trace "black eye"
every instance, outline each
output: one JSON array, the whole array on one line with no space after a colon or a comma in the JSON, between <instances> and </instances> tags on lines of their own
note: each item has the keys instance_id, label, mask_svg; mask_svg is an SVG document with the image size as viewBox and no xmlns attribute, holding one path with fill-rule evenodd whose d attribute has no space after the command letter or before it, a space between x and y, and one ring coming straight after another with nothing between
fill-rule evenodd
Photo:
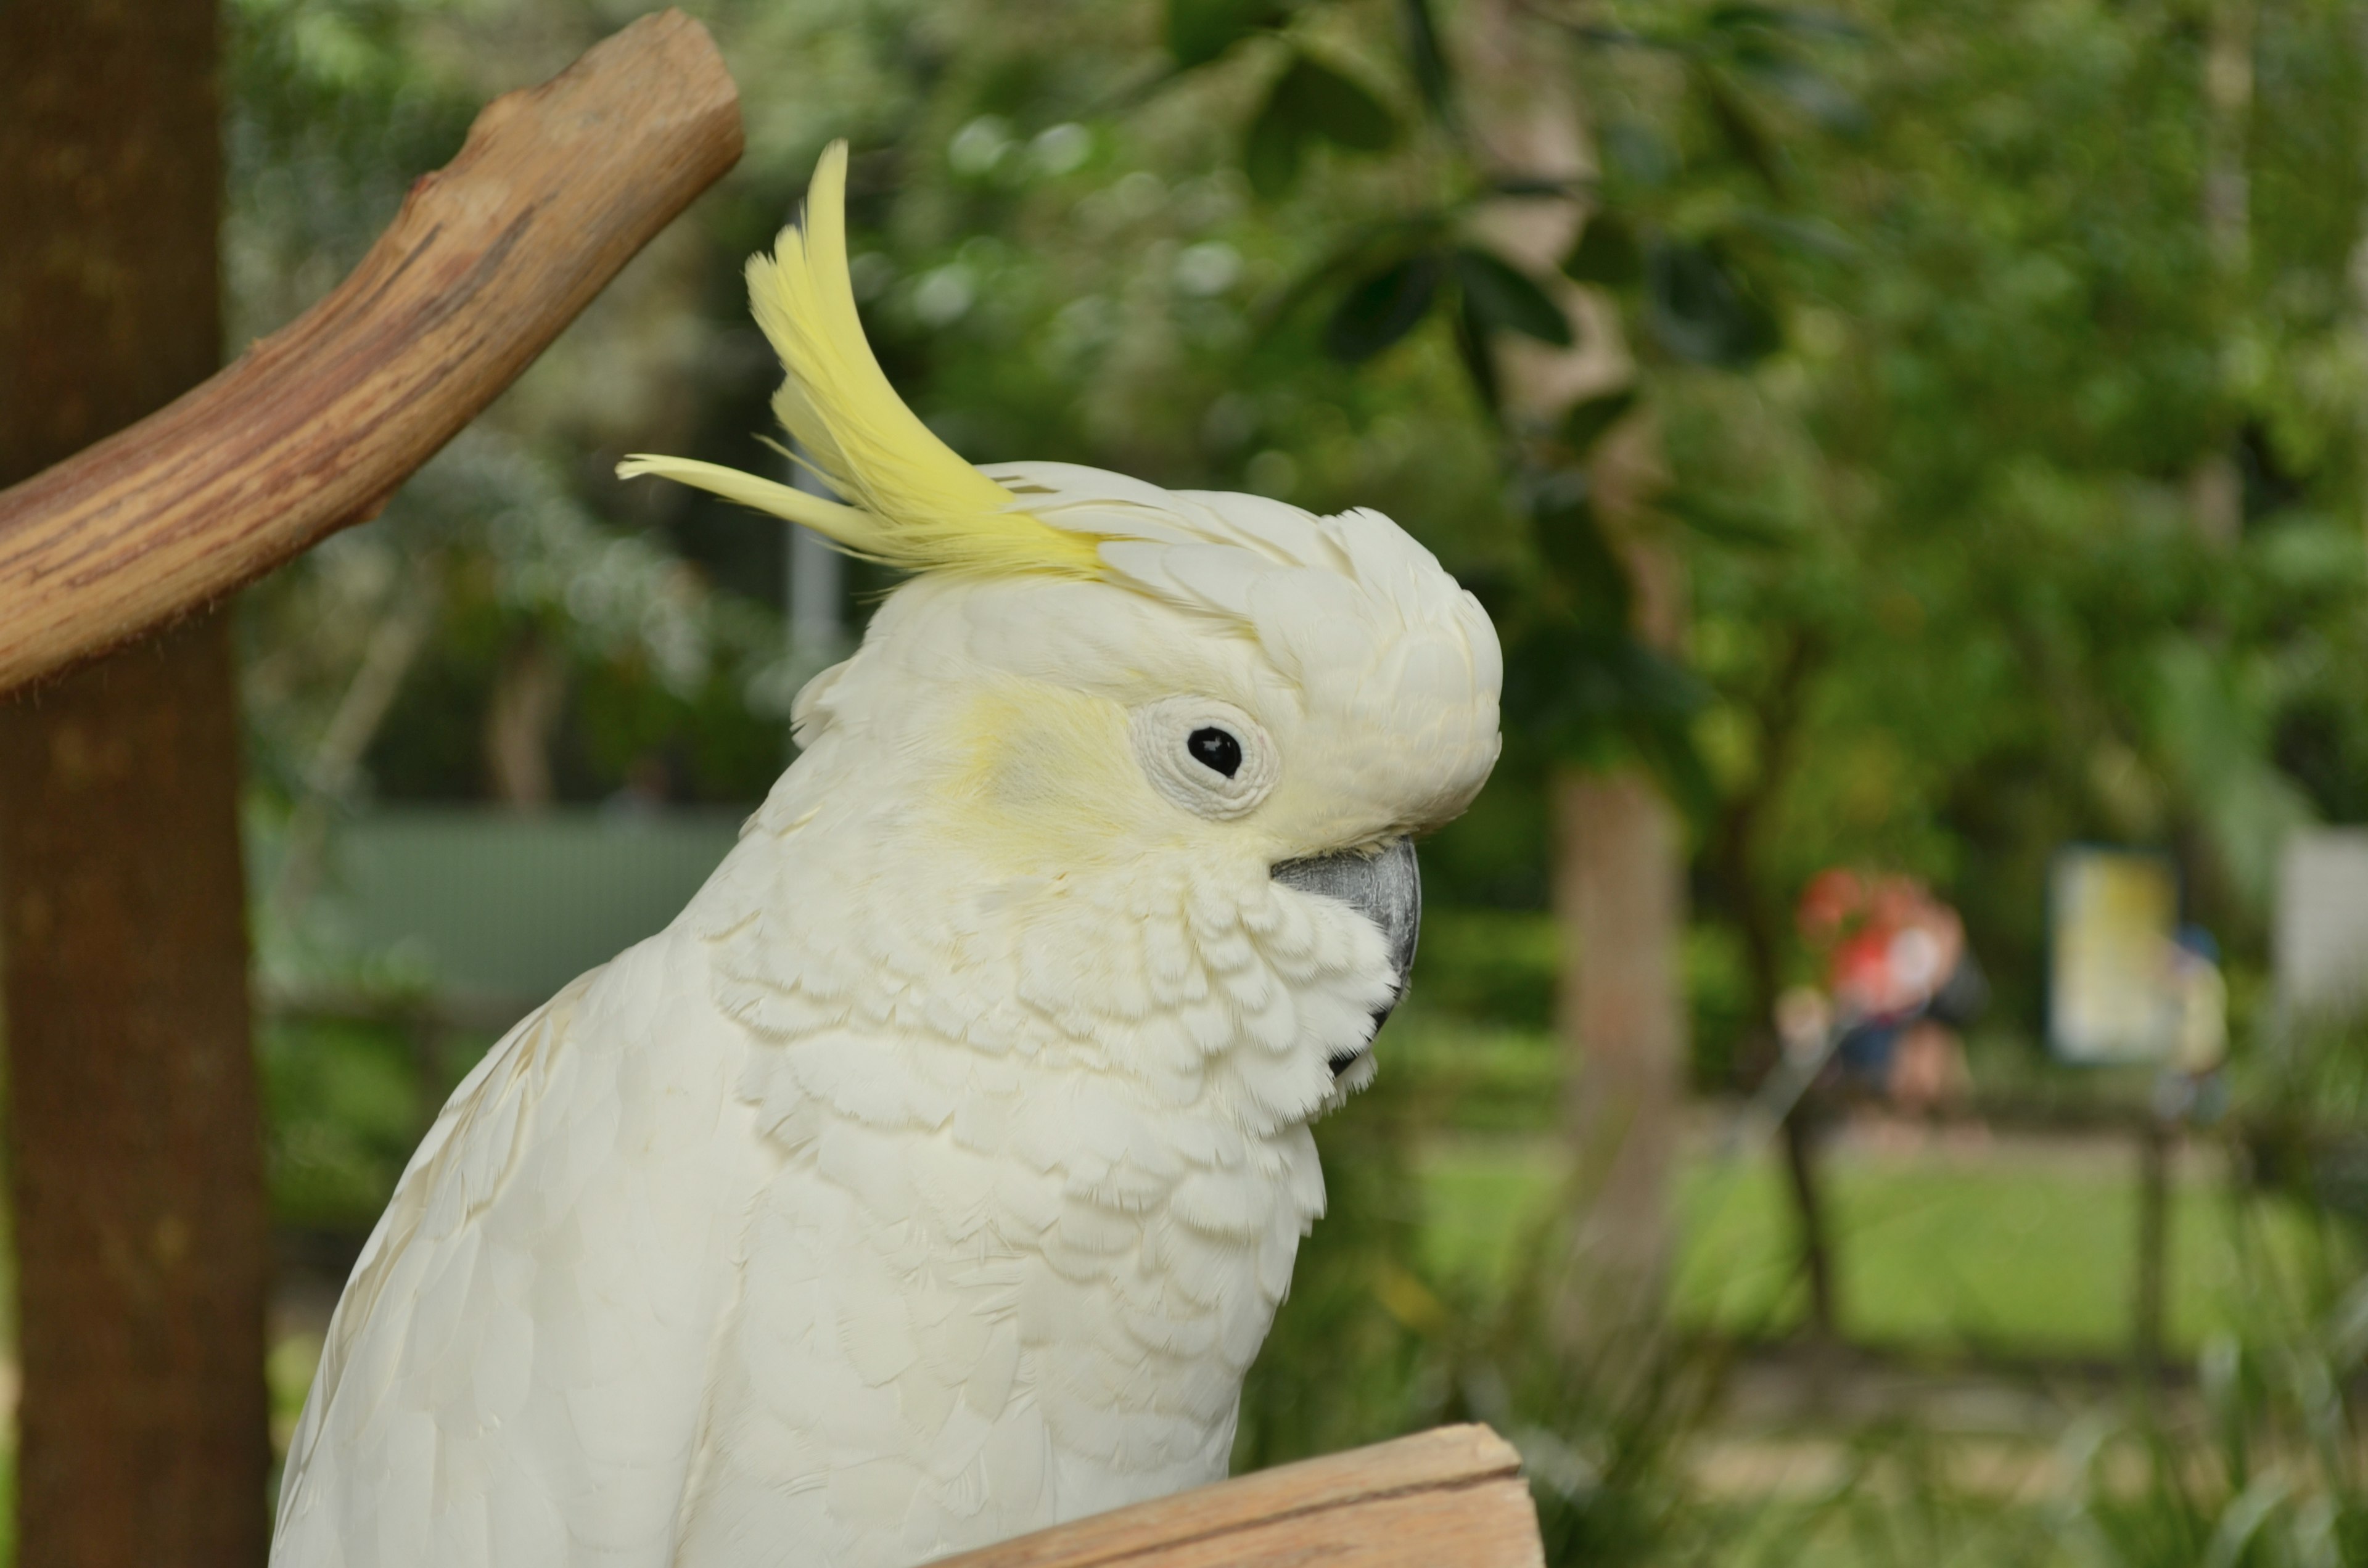
<instances>
[{"instance_id":1,"label":"black eye","mask_svg":"<svg viewBox=\"0 0 2368 1568\"><path fill-rule=\"evenodd\" d=\"M1188 738L1188 750L1197 762L1229 779L1237 773L1243 759L1241 745L1236 737L1224 729L1213 727L1203 727L1193 732Z\"/></svg>"}]
</instances>

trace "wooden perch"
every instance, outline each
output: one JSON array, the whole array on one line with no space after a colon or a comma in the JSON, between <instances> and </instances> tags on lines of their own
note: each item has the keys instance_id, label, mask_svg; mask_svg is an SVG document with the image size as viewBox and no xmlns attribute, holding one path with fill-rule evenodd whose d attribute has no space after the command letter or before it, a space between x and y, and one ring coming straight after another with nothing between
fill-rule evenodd
<instances>
[{"instance_id":1,"label":"wooden perch","mask_svg":"<svg viewBox=\"0 0 2368 1568\"><path fill-rule=\"evenodd\" d=\"M394 222L344 284L302 316L166 408L0 494L0 694L141 635L261 575L336 529L372 517L390 494L513 381L658 231L737 160L743 145L736 91L706 30L677 11L646 17L595 47L551 83L500 97L480 113L458 158L416 183Z\"/></svg>"},{"instance_id":2,"label":"wooden perch","mask_svg":"<svg viewBox=\"0 0 2368 1568\"><path fill-rule=\"evenodd\" d=\"M1459 1426L1280 1468L1108 1513L938 1562L937 1568L1543 1568L1543 1550L1534 1508L1514 1449L1484 1426Z\"/></svg>"}]
</instances>

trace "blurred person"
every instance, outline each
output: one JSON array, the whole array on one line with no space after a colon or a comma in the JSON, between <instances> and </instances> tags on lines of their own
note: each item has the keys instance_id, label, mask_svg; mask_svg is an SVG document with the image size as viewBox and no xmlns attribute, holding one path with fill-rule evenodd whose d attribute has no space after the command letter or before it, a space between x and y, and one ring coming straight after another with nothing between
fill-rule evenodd
<instances>
[{"instance_id":1,"label":"blurred person","mask_svg":"<svg viewBox=\"0 0 2368 1568\"><path fill-rule=\"evenodd\" d=\"M1795 924L1813 950L1825 948L1836 1054L1845 1081L1877 1094L1903 1109L1925 1111L1963 1097L1971 1088L1958 1030L1980 1010L1987 991L1966 941L1962 917L1915 878L1896 874L1873 880L1834 868L1811 880L1798 908Z\"/></svg>"},{"instance_id":2,"label":"blurred person","mask_svg":"<svg viewBox=\"0 0 2368 1568\"><path fill-rule=\"evenodd\" d=\"M2227 987L2219 964L2217 942L2209 932L2194 925L2181 927L2169 953L2169 990L2178 1018L2171 1067L2193 1078L2216 1071L2227 1055Z\"/></svg>"},{"instance_id":3,"label":"blurred person","mask_svg":"<svg viewBox=\"0 0 2368 1568\"><path fill-rule=\"evenodd\" d=\"M1813 985L1803 984L1787 988L1776 1002L1774 1020L1785 1062L1799 1067L1821 1066L1830 1046L1834 1019L1832 1004L1824 992Z\"/></svg>"},{"instance_id":4,"label":"blurred person","mask_svg":"<svg viewBox=\"0 0 2368 1568\"><path fill-rule=\"evenodd\" d=\"M2155 1092L2156 1113L2166 1119L2213 1121L2226 1108L2227 1094L2223 1069L2227 1053L2227 991L2215 938L2201 926L2186 926L2164 948L2164 997L2173 1016L2171 1050L2157 1078Z\"/></svg>"}]
</instances>

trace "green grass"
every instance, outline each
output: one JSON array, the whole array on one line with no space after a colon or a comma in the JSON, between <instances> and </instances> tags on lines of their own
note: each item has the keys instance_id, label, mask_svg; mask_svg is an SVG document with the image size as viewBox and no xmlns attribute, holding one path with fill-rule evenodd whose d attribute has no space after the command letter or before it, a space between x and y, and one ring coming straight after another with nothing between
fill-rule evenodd
<instances>
[{"instance_id":1,"label":"green grass","mask_svg":"<svg viewBox=\"0 0 2368 1568\"><path fill-rule=\"evenodd\" d=\"M2113 1144L2071 1151L2002 1144L1981 1150L1891 1152L1839 1147L1828 1158L1842 1330L1856 1341L1933 1348L2112 1357L2127 1351L2132 1319L2137 1205L2135 1153ZM1761 1148L1724 1159L1705 1151L1688 1154L1676 1185L1680 1252L1673 1287L1679 1321L1732 1334L1773 1335L1798 1325L1806 1301L1793 1264L1795 1242L1791 1203L1772 1153ZM1432 1143L1422 1159L1429 1260L1446 1272L1486 1283L1505 1277L1530 1225L1559 1194L1560 1156L1550 1141L1461 1139ZM2241 1265L2228 1202L2219 1184L2192 1174L2175 1186L2168 1328L2174 1350L2191 1350L2214 1330L2231 1326ZM2272 1211L2267 1221L2273 1255L2285 1252L2301 1221Z\"/></svg>"}]
</instances>

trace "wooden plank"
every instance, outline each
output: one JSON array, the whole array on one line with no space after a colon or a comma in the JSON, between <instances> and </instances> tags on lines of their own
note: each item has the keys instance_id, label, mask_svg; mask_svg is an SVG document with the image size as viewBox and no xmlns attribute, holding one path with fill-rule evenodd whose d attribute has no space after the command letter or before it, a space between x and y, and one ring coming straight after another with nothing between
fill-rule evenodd
<instances>
[{"instance_id":1,"label":"wooden plank","mask_svg":"<svg viewBox=\"0 0 2368 1568\"><path fill-rule=\"evenodd\" d=\"M106 651L223 596L340 528L373 516L393 490L507 387L642 246L736 161L743 142L735 89L706 31L677 11L644 17L595 48L550 84L500 97L481 113L457 159L415 185L396 219L347 280L302 317L159 412L0 494L0 693Z\"/></svg>"},{"instance_id":2,"label":"wooden plank","mask_svg":"<svg viewBox=\"0 0 2368 1568\"><path fill-rule=\"evenodd\" d=\"M1543 1568L1543 1550L1534 1511L1516 1451L1485 1426L1458 1426L1265 1471L1084 1519L940 1561L940 1568Z\"/></svg>"}]
</instances>

